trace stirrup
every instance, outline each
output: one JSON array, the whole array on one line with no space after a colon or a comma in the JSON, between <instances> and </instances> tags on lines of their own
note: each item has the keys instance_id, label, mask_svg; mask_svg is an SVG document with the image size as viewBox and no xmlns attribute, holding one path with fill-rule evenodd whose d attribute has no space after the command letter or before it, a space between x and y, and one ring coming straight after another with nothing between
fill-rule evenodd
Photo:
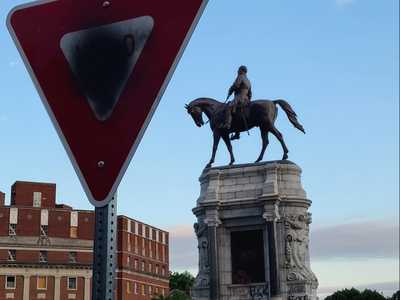
<instances>
[{"instance_id":1,"label":"stirrup","mask_svg":"<svg viewBox=\"0 0 400 300\"><path fill-rule=\"evenodd\" d=\"M236 133L230 137L230 140L233 140L240 139L240 133Z\"/></svg>"}]
</instances>

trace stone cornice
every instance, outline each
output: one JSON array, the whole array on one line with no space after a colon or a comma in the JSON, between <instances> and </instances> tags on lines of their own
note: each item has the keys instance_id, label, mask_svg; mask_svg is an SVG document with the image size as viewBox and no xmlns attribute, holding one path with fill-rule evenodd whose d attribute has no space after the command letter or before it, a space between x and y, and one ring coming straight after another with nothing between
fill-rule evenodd
<instances>
[{"instance_id":1,"label":"stone cornice","mask_svg":"<svg viewBox=\"0 0 400 300\"><path fill-rule=\"evenodd\" d=\"M49 250L65 249L69 249L69 251L82 250L92 250L93 246L93 241L91 240L74 239L62 238L58 238L48 237L49 244L42 245L38 242L40 237L16 236L12 237L4 236L0 238L0 247L4 247L12 249L19 248L34 248L38 250L45 248Z\"/></svg>"},{"instance_id":2,"label":"stone cornice","mask_svg":"<svg viewBox=\"0 0 400 300\"><path fill-rule=\"evenodd\" d=\"M58 269L56 270L62 269L83 270L91 270L93 265L89 264L52 264L46 263L48 264L30 263L23 263L19 262L17 263L0 263L0 271L4 271L4 270L9 268L20 269L28 268L35 269Z\"/></svg>"}]
</instances>

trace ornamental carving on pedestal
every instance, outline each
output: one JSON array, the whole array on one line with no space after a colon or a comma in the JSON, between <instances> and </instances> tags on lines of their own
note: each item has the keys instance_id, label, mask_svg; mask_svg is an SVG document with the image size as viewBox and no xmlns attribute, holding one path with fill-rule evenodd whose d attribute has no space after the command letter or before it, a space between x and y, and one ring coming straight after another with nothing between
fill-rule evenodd
<instances>
[{"instance_id":1,"label":"ornamental carving on pedestal","mask_svg":"<svg viewBox=\"0 0 400 300\"><path fill-rule=\"evenodd\" d=\"M195 279L194 288L205 288L209 286L209 275L210 273L209 254L208 227L206 223L200 222L194 224L194 229L198 240L199 262L199 270L198 274Z\"/></svg>"},{"instance_id":2,"label":"ornamental carving on pedestal","mask_svg":"<svg viewBox=\"0 0 400 300\"><path fill-rule=\"evenodd\" d=\"M288 281L302 280L311 281L317 283L317 279L315 275L310 269L308 256L309 254L309 225L311 222L311 216L310 212L305 214L295 215L287 215L284 217L285 233L285 266L288 270L287 277Z\"/></svg>"}]
</instances>

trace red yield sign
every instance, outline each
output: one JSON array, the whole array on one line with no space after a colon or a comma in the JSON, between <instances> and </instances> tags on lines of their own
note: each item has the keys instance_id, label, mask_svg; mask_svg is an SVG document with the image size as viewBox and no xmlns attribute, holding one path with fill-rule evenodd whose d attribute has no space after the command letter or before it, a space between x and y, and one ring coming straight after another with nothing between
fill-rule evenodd
<instances>
[{"instance_id":1,"label":"red yield sign","mask_svg":"<svg viewBox=\"0 0 400 300\"><path fill-rule=\"evenodd\" d=\"M112 0L108 1L90 0L79 1L73 0L58 0L56 1L39 1L13 8L8 17L8 27L52 121L77 173L91 203L97 207L106 205L114 194L154 112L182 53L206 5L207 0L170 0L166 1L154 0Z\"/></svg>"}]
</instances>

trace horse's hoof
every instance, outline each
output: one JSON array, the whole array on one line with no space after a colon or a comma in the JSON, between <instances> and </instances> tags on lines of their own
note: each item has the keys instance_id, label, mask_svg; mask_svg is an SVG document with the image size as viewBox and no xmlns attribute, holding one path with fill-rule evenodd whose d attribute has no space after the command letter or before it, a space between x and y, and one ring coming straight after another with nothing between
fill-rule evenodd
<instances>
[{"instance_id":1,"label":"horse's hoof","mask_svg":"<svg viewBox=\"0 0 400 300\"><path fill-rule=\"evenodd\" d=\"M231 161L229 164L229 166L233 165L234 163L234 161Z\"/></svg>"},{"instance_id":2,"label":"horse's hoof","mask_svg":"<svg viewBox=\"0 0 400 300\"><path fill-rule=\"evenodd\" d=\"M288 155L285 153L283 156L282 160L287 160L288 159Z\"/></svg>"}]
</instances>

